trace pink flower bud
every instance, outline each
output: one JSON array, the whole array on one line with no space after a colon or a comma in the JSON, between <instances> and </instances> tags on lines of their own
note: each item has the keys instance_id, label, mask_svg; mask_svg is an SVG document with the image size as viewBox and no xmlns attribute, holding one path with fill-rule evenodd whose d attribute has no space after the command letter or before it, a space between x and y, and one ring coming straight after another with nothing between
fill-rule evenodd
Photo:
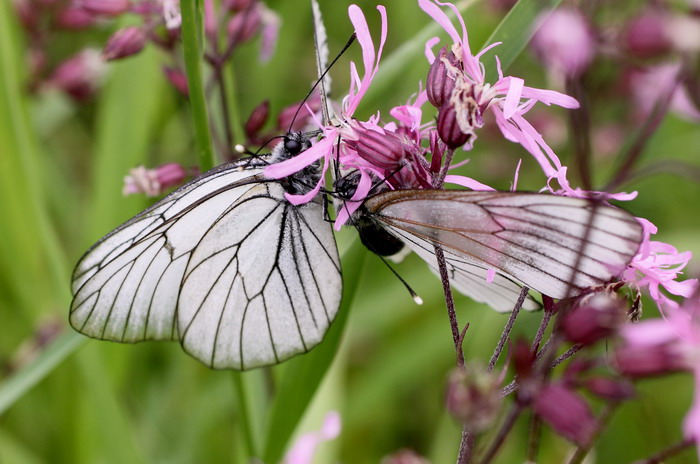
<instances>
[{"instance_id":1,"label":"pink flower bud","mask_svg":"<svg viewBox=\"0 0 700 464\"><path fill-rule=\"evenodd\" d=\"M277 121L277 129L285 131L298 131L308 124L310 116L306 108L302 108L299 110L301 103L296 103L286 107L280 111ZM320 94L315 91L305 104L311 111L316 112L320 110L321 104Z\"/></svg>"},{"instance_id":2,"label":"pink flower bud","mask_svg":"<svg viewBox=\"0 0 700 464\"><path fill-rule=\"evenodd\" d=\"M228 40L234 44L239 44L251 39L261 28L262 21L260 8L250 8L235 14L228 22L227 29Z\"/></svg>"},{"instance_id":3,"label":"pink flower bud","mask_svg":"<svg viewBox=\"0 0 700 464\"><path fill-rule=\"evenodd\" d=\"M624 304L621 300L604 293L599 293L587 298L565 315L560 326L565 338L573 343L578 343L586 345L594 343L615 333L618 328L624 323L626 315Z\"/></svg>"},{"instance_id":4,"label":"pink flower bud","mask_svg":"<svg viewBox=\"0 0 700 464\"><path fill-rule=\"evenodd\" d=\"M270 105L269 100L265 100L252 111L245 125L245 130L246 134L249 139L255 139L258 134L268 119L269 115Z\"/></svg>"},{"instance_id":5,"label":"pink flower bud","mask_svg":"<svg viewBox=\"0 0 700 464\"><path fill-rule=\"evenodd\" d=\"M478 365L472 365L462 369L455 369L449 377L446 399L446 407L450 414L462 423L472 432L479 433L490 427L497 417L502 400L500 396L500 380L497 375Z\"/></svg>"},{"instance_id":6,"label":"pink flower bud","mask_svg":"<svg viewBox=\"0 0 700 464\"><path fill-rule=\"evenodd\" d=\"M356 151L360 157L367 161L372 165L380 169L395 170L400 166L406 155L406 151L399 137L394 133L387 131L381 133L376 130L370 129L363 126L357 126L353 128L356 136L356 140L347 140L348 146Z\"/></svg>"},{"instance_id":7,"label":"pink flower bud","mask_svg":"<svg viewBox=\"0 0 700 464\"><path fill-rule=\"evenodd\" d=\"M594 395L598 397L612 401L621 401L629 399L635 396L635 391L633 385L626 381L622 380L603 377L594 377L589 379L584 380L581 384L583 387Z\"/></svg>"},{"instance_id":8,"label":"pink flower bud","mask_svg":"<svg viewBox=\"0 0 700 464\"><path fill-rule=\"evenodd\" d=\"M445 62L446 59L455 66L456 60L452 51L448 55L445 48L443 47L429 69L426 84L426 90L428 99L436 108L440 108L445 102L449 100L455 85L454 78L449 75L448 68Z\"/></svg>"},{"instance_id":9,"label":"pink flower bud","mask_svg":"<svg viewBox=\"0 0 700 464\"><path fill-rule=\"evenodd\" d=\"M256 0L223 0L223 6L229 10L233 12L242 11L249 8L253 5Z\"/></svg>"},{"instance_id":10,"label":"pink flower bud","mask_svg":"<svg viewBox=\"0 0 700 464\"><path fill-rule=\"evenodd\" d=\"M78 30L79 29L84 29L93 25L96 20L94 15L88 11L82 8L73 7L69 7L61 10L58 14L56 19L56 23L59 27L71 30L72 29Z\"/></svg>"},{"instance_id":11,"label":"pink flower bud","mask_svg":"<svg viewBox=\"0 0 700 464\"><path fill-rule=\"evenodd\" d=\"M402 449L388 456L386 456L381 460L381 464L431 464L428 460L414 451L409 449Z\"/></svg>"},{"instance_id":12,"label":"pink flower bud","mask_svg":"<svg viewBox=\"0 0 700 464\"><path fill-rule=\"evenodd\" d=\"M103 51L103 56L106 61L119 59L139 53L144 47L146 40L146 35L142 28L134 26L130 26L116 31L108 40Z\"/></svg>"},{"instance_id":13,"label":"pink flower bud","mask_svg":"<svg viewBox=\"0 0 700 464\"><path fill-rule=\"evenodd\" d=\"M186 74L182 70L178 68L168 67L163 67L163 71L165 75L168 80L182 95L186 96L190 95L189 94L188 84Z\"/></svg>"},{"instance_id":14,"label":"pink flower bud","mask_svg":"<svg viewBox=\"0 0 700 464\"><path fill-rule=\"evenodd\" d=\"M212 40L216 40L217 36L218 28L218 23L216 15L215 7L212 0L204 0L204 29L206 36Z\"/></svg>"},{"instance_id":15,"label":"pink flower bud","mask_svg":"<svg viewBox=\"0 0 700 464\"><path fill-rule=\"evenodd\" d=\"M533 404L534 410L544 422L550 425L555 432L579 445L587 445L592 438L596 429L596 421L588 405L581 396L564 386L557 384L551 384L543 387L539 392Z\"/></svg>"},{"instance_id":16,"label":"pink flower bud","mask_svg":"<svg viewBox=\"0 0 700 464\"><path fill-rule=\"evenodd\" d=\"M38 9L33 7L28 0L13 0L13 5L16 12L23 27L28 30L33 30L37 26L38 22Z\"/></svg>"},{"instance_id":17,"label":"pink flower bud","mask_svg":"<svg viewBox=\"0 0 700 464\"><path fill-rule=\"evenodd\" d=\"M648 11L633 19L628 23L622 35L623 43L624 48L632 55L639 58L651 58L660 56L669 52L671 48L671 42L666 31L667 25L666 14L660 11Z\"/></svg>"},{"instance_id":18,"label":"pink flower bud","mask_svg":"<svg viewBox=\"0 0 700 464\"><path fill-rule=\"evenodd\" d=\"M619 347L615 350L615 363L617 370L622 374L634 378L640 378L664 375L665 374L687 370L690 366L688 360L675 343L670 342L661 344L637 345L626 344Z\"/></svg>"},{"instance_id":19,"label":"pink flower bud","mask_svg":"<svg viewBox=\"0 0 700 464\"><path fill-rule=\"evenodd\" d=\"M439 109L437 121L437 131L441 139L449 149L455 149L473 141L475 135L472 130L468 133L463 132L459 124L457 117L457 112L454 106L448 102Z\"/></svg>"},{"instance_id":20,"label":"pink flower bud","mask_svg":"<svg viewBox=\"0 0 700 464\"><path fill-rule=\"evenodd\" d=\"M60 64L54 71L47 84L62 90L77 100L84 100L92 96L101 83L106 71L106 65L97 50L91 49L86 49Z\"/></svg>"},{"instance_id":21,"label":"pink flower bud","mask_svg":"<svg viewBox=\"0 0 700 464\"><path fill-rule=\"evenodd\" d=\"M180 164L174 163L168 163L153 169L146 169L143 165L130 170L130 174L124 177L124 186L122 192L124 196L132 194L142 193L149 197L154 197L163 193L163 191L170 187L179 185L184 181L187 176L187 172Z\"/></svg>"},{"instance_id":22,"label":"pink flower bud","mask_svg":"<svg viewBox=\"0 0 700 464\"><path fill-rule=\"evenodd\" d=\"M551 12L543 12L536 22L537 26L536 32L531 42L534 51L545 66L556 72L572 77L579 76L588 68L593 59L595 52L595 41L588 22L579 9L572 8L559 8Z\"/></svg>"},{"instance_id":23,"label":"pink flower bud","mask_svg":"<svg viewBox=\"0 0 700 464\"><path fill-rule=\"evenodd\" d=\"M107 16L117 16L129 10L131 4L129 0L78 0L75 5L92 13Z\"/></svg>"}]
</instances>

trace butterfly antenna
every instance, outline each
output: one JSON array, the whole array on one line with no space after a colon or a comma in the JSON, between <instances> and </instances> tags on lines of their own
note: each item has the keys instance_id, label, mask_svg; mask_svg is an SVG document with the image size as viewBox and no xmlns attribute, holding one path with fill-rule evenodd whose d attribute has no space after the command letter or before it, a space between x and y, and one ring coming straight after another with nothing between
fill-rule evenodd
<instances>
[{"instance_id":1,"label":"butterfly antenna","mask_svg":"<svg viewBox=\"0 0 700 464\"><path fill-rule=\"evenodd\" d=\"M289 128L288 132L291 132L294 123L300 111L317 86L319 86L323 79L337 61L352 44L356 40L356 35L357 34L353 33L348 41L342 49L329 65L325 69L321 74L319 78L307 94L303 100L298 107L295 113ZM326 103L325 108L325 113L328 113L328 108ZM322 100L325 98L325 94L321 96ZM324 118L327 116L324 114ZM325 120L324 123L328 123Z\"/></svg>"}]
</instances>

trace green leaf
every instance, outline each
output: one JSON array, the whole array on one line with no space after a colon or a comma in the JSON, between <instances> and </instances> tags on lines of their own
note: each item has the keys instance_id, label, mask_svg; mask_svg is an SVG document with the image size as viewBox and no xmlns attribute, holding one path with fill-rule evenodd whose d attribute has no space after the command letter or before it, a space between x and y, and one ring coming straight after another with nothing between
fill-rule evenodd
<instances>
[{"instance_id":1,"label":"green leaf","mask_svg":"<svg viewBox=\"0 0 700 464\"><path fill-rule=\"evenodd\" d=\"M88 339L69 329L55 339L32 361L16 373L0 384L0 416L29 390L39 382L68 356L84 343Z\"/></svg>"},{"instance_id":2,"label":"green leaf","mask_svg":"<svg viewBox=\"0 0 700 464\"><path fill-rule=\"evenodd\" d=\"M343 269L343 295L341 305L335 320L326 335L322 343L308 353L285 362L283 375L270 413L265 443L263 461L267 463L279 462L291 436L302 418L322 380L330 367L340 343L348 316L367 255L367 251L358 239L352 245L342 257Z\"/></svg>"},{"instance_id":3,"label":"green leaf","mask_svg":"<svg viewBox=\"0 0 700 464\"><path fill-rule=\"evenodd\" d=\"M194 0L182 0L180 4L182 19L182 37L185 65L188 83L189 95L195 132L195 139L200 169L203 173L217 164L214 156L209 129L205 96L202 80L202 68L201 64L203 55L199 40L199 33L200 17Z\"/></svg>"},{"instance_id":4,"label":"green leaf","mask_svg":"<svg viewBox=\"0 0 700 464\"><path fill-rule=\"evenodd\" d=\"M503 43L488 52L484 56L498 55L503 70L507 70L524 49L536 31L533 24L538 15L546 10L556 8L563 0L520 0L509 12L482 46L482 49L491 44L498 42ZM496 69L492 60L482 58L487 70L486 81L493 81L498 78Z\"/></svg>"}]
</instances>

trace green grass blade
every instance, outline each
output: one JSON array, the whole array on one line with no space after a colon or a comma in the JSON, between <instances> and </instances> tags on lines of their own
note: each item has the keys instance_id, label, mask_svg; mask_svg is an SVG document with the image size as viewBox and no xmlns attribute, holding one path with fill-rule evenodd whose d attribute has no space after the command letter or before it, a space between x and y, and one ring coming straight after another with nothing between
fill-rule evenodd
<instances>
[{"instance_id":1,"label":"green grass blade","mask_svg":"<svg viewBox=\"0 0 700 464\"><path fill-rule=\"evenodd\" d=\"M68 356L84 343L88 339L71 330L67 330L46 347L37 357L22 369L4 381L0 385L0 416L29 390L39 382Z\"/></svg>"},{"instance_id":2,"label":"green grass blade","mask_svg":"<svg viewBox=\"0 0 700 464\"><path fill-rule=\"evenodd\" d=\"M209 127L202 75L202 59L203 53L200 46L199 35L200 16L197 9L196 0L182 0L180 4L182 17L182 38L185 64L195 133L195 139L200 169L204 172L210 169L217 164L213 152Z\"/></svg>"},{"instance_id":3,"label":"green grass blade","mask_svg":"<svg viewBox=\"0 0 700 464\"><path fill-rule=\"evenodd\" d=\"M503 71L507 69L515 60L525 48L535 32L533 24L538 15L548 9L555 9L563 0L520 0L508 13L484 44L482 49L495 42L502 42L502 44L496 47L484 55L486 57L495 55L499 57ZM497 80L497 71L491 59L482 59L487 69L487 82Z\"/></svg>"},{"instance_id":4,"label":"green grass blade","mask_svg":"<svg viewBox=\"0 0 700 464\"><path fill-rule=\"evenodd\" d=\"M342 258L344 287L341 305L337 316L321 344L305 355L294 358L285 363L284 372L270 413L265 443L263 461L268 463L279 462L291 436L302 418L318 387L330 367L340 343L364 264L367 252L359 240L355 241Z\"/></svg>"}]
</instances>

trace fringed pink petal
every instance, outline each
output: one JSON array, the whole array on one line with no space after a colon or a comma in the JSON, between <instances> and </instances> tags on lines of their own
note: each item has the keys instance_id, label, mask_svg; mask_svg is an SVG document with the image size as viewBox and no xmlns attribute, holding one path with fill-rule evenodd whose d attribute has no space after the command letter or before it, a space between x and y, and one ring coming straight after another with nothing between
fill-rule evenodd
<instances>
[{"instance_id":1,"label":"fringed pink petal","mask_svg":"<svg viewBox=\"0 0 700 464\"><path fill-rule=\"evenodd\" d=\"M495 191L495 189L485 184L479 182L469 177L458 175L447 175L445 178L445 182L466 187L472 190L479 191Z\"/></svg>"}]
</instances>

